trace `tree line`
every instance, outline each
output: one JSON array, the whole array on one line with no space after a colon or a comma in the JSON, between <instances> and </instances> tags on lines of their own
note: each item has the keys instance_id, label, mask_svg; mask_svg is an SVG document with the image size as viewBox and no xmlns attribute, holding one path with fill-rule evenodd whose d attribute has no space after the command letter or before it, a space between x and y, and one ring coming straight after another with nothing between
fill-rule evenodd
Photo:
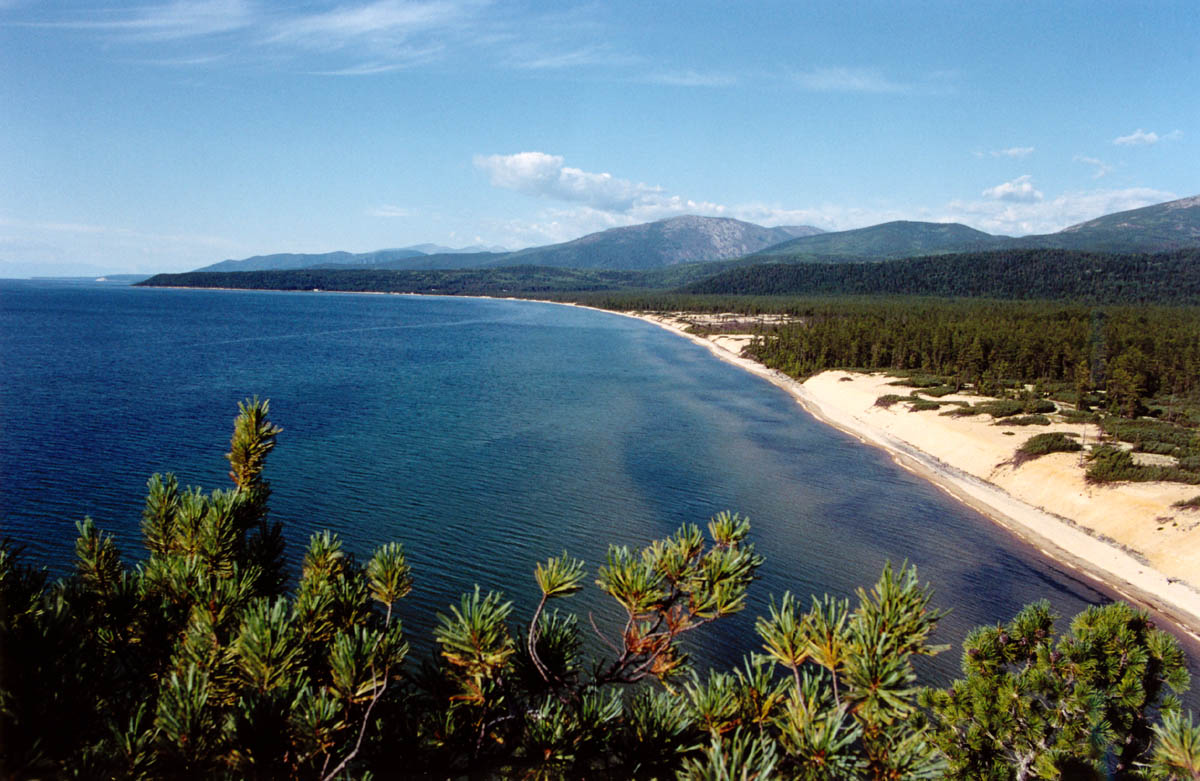
<instances>
[{"instance_id":1,"label":"tree line","mask_svg":"<svg viewBox=\"0 0 1200 781\"><path fill-rule=\"evenodd\" d=\"M1161 253L1118 254L1046 249L977 252L879 262L763 264L732 269L681 288L681 292L704 294L796 296L833 295L885 295L988 298L1008 300L1058 300L1113 304L1159 303L1192 304L1200 302L1200 250L1192 249Z\"/></svg>"},{"instance_id":2,"label":"tree line","mask_svg":"<svg viewBox=\"0 0 1200 781\"><path fill-rule=\"evenodd\" d=\"M1138 399L1196 399L1200 391L1200 309L1185 307L1098 307L1044 302L948 301L929 299L859 299L819 303L797 308L797 322L772 328L748 348L757 360L796 376L805 376L830 368L852 368L921 371L969 382L1050 383L1080 391L1130 389Z\"/></svg>"}]
</instances>

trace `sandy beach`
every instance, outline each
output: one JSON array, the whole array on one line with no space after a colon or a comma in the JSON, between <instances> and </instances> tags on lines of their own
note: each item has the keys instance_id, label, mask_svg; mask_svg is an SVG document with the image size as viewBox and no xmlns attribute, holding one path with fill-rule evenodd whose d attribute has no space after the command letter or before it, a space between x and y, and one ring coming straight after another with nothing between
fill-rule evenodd
<instances>
[{"instance_id":1,"label":"sandy beach","mask_svg":"<svg viewBox=\"0 0 1200 781\"><path fill-rule=\"evenodd\" d=\"M1126 598L1162 614L1200 639L1200 511L1175 508L1171 504L1200 494L1198 487L1163 482L1090 485L1084 479L1084 466L1078 453L1052 453L1014 468L1010 463L1016 449L1031 436L1049 431L1071 432L1090 442L1099 436L1095 426L1061 423L1044 426L996 426L988 415L952 419L935 411L911 412L903 401L887 408L875 406L876 398L886 394L908 395L910 388L890 384L895 377L830 370L801 382L740 355L750 336L735 335L698 336L686 332L687 322L668 315L625 313L653 323L708 348L715 356L786 389L803 408L820 420L888 452L897 463L932 482L1058 560L1117 591ZM947 396L945 401L968 397Z\"/></svg>"}]
</instances>

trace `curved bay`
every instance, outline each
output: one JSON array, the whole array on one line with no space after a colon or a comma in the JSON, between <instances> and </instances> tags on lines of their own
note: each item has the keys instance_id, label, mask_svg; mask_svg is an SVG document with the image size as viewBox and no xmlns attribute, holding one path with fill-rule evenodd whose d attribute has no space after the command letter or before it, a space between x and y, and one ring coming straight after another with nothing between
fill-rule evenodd
<instances>
[{"instance_id":1,"label":"curved bay","mask_svg":"<svg viewBox=\"0 0 1200 781\"><path fill-rule=\"evenodd\" d=\"M274 518L284 522L293 564L314 530L331 528L360 556L388 539L404 542L418 583L402 615L416 647L427 649L434 615L474 583L507 592L523 617L534 607L533 564L564 549L586 560L593 573L609 543L637 545L728 508L750 516L765 564L745 614L713 626L693 650L701 663L727 667L758 646L751 619L781 592L844 594L873 582L884 562L910 560L936 589L936 605L953 610L939 629L939 640L957 645L971 626L1007 619L1026 603L1045 596L1064 617L1111 596L892 463L886 455L808 417L785 392L648 323L588 310L529 302L425 297L146 289L8 281L0 283L0 524L39 561L60 572L70 564L75 522L87 514L118 537L128 559L137 556L141 498L150 472L175 471L184 483L213 488L227 484L224 454L237 401L255 395L271 398L273 419L285 429L268 469ZM957 646L925 666L930 679L944 680L958 670ZM590 587L574 606L603 620L611 608Z\"/></svg>"}]
</instances>

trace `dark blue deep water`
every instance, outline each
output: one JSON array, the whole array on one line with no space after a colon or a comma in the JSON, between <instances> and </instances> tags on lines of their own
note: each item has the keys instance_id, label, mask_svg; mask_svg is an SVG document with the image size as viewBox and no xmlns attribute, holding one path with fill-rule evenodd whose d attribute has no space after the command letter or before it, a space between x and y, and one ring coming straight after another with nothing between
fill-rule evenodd
<instances>
[{"instance_id":1,"label":"dark blue deep water","mask_svg":"<svg viewBox=\"0 0 1200 781\"><path fill-rule=\"evenodd\" d=\"M693 648L701 664L728 666L757 646L752 618L781 592L851 594L874 581L885 561L914 561L950 615L942 621L939 640L956 645L925 669L932 680L957 673L960 640L971 626L1009 618L1024 604L1045 596L1066 617L1109 595L893 464L887 456L811 419L782 391L711 356L707 351L651 325L611 314L532 302L400 296L174 290L0 280L0 530L25 544L29 558L60 574L70 566L76 521L87 515L118 537L128 561L139 557L139 517L146 477L173 470L186 485L227 487L227 441L238 401L253 395L270 398L272 419L285 429L268 466L274 518L284 521L293 562L314 530L333 529L361 556L387 540L404 542L418 582L401 615L417 649L427 648L434 615L473 584L505 591L525 618L535 605L534 563L566 549L596 570L609 543L640 545L727 508L751 516L758 550L768 559L745 614L714 626ZM593 586L575 601L604 621L610 610Z\"/></svg>"}]
</instances>

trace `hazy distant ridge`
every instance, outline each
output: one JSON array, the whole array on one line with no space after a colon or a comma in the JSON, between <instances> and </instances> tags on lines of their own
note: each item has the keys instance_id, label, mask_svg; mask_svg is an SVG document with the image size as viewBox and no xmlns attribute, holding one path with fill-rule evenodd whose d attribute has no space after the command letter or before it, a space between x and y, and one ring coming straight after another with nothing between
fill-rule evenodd
<instances>
[{"instance_id":1,"label":"hazy distant ridge","mask_svg":"<svg viewBox=\"0 0 1200 781\"><path fill-rule=\"evenodd\" d=\"M828 232L809 226L766 227L729 218L683 216L602 231L563 243L508 252L476 247L456 251L430 244L364 253L282 254L223 261L198 271L254 271L312 268L363 268L405 270L441 270L533 266L624 271L666 269L679 265L720 261L740 265L765 262L850 262L996 250L1053 249L1098 252L1161 252L1200 246L1200 195L1146 207L1103 216L1054 233L1013 238L993 235L956 223L896 221L853 230Z\"/></svg>"},{"instance_id":2,"label":"hazy distant ridge","mask_svg":"<svg viewBox=\"0 0 1200 781\"><path fill-rule=\"evenodd\" d=\"M255 256L239 260L229 259L196 270L199 271L250 271L279 270L322 267L383 267L388 263L411 258L419 258L435 255L476 254L490 252L489 248L477 247L455 249L434 244L422 244L404 248L386 249L361 253L352 253L341 251L325 253L284 253Z\"/></svg>"}]
</instances>

